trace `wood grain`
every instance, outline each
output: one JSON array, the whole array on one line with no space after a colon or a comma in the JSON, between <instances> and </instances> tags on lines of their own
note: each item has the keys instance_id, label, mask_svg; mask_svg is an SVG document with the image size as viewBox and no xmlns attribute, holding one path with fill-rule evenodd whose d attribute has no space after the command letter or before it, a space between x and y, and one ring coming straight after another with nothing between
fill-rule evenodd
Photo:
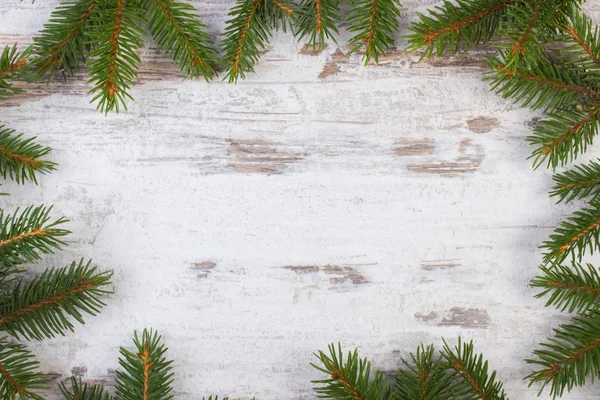
<instances>
[{"instance_id":1,"label":"wood grain","mask_svg":"<svg viewBox=\"0 0 600 400\"><path fill-rule=\"evenodd\" d=\"M39 186L3 185L13 195L0 200L8 210L24 204L55 204L54 214L69 217L69 249L32 267L36 270L90 256L98 266L115 269L115 291L103 313L64 337L31 344L51 382L48 399L58 399L57 383L73 374L113 386L120 345L131 347L132 330L153 327L163 334L174 362L176 399L195 400L208 393L266 400L313 399L310 380L320 377L309 365L313 352L335 341L357 348L379 368L391 373L420 342L441 344L441 337L473 339L503 381L512 399L536 399L537 387L529 388L522 379L531 369L524 361L536 344L568 316L543 307L528 284L542 258L537 247L576 205L556 207L546 194L552 185L549 171L532 171L526 138L541 116L497 97L481 79L483 57L494 53L490 47L476 48L471 54L419 62L419 56L403 52L403 41L377 65L363 66L359 54L350 54L345 31L339 41L315 52L280 33L263 53L256 74L235 85L185 80L148 40L129 112L104 116L90 106L85 71L65 81L26 86L27 91L2 104L0 121L53 147L52 159L60 164L57 172L42 178ZM47 18L58 0L33 3L10 0L0 2L0 43L28 44ZM193 1L216 40L233 0ZM404 0L402 27L439 0ZM598 385L576 390L570 399L594 399L600 394ZM598 18L600 1L588 1L585 9Z\"/></svg>"}]
</instances>

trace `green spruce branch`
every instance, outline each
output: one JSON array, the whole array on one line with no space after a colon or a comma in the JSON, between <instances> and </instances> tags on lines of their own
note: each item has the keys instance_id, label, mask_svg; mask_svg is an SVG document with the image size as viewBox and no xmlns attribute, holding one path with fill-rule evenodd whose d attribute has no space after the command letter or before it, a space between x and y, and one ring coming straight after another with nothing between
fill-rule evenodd
<instances>
[{"instance_id":1,"label":"green spruce branch","mask_svg":"<svg viewBox=\"0 0 600 400\"><path fill-rule=\"evenodd\" d=\"M401 4L399 0L355 0L352 4L348 17L348 31L354 33L354 36L350 39L349 44L354 46L353 51L360 49L364 49L363 61L366 66L371 59L378 63L379 55L385 55L388 50L395 42L395 35L398 30Z\"/></svg>"},{"instance_id":2,"label":"green spruce branch","mask_svg":"<svg viewBox=\"0 0 600 400\"><path fill-rule=\"evenodd\" d=\"M65 400L112 400L115 399L98 384L92 384L84 383L80 377L70 377L70 389L63 381L59 386L62 394Z\"/></svg>"},{"instance_id":3,"label":"green spruce branch","mask_svg":"<svg viewBox=\"0 0 600 400\"><path fill-rule=\"evenodd\" d=\"M332 399L374 400L391 399L391 392L385 376L381 371L375 371L371 377L371 364L366 358L362 359L358 357L358 351L348 352L345 360L340 343L337 347L333 344L329 344L329 354L320 351L314 355L319 359L321 365L310 363L314 368L328 375L330 378L312 381L317 385L314 389L319 398Z\"/></svg>"},{"instance_id":4,"label":"green spruce branch","mask_svg":"<svg viewBox=\"0 0 600 400\"><path fill-rule=\"evenodd\" d=\"M31 74L29 70L28 59L31 50L29 48L23 52L19 52L16 45L10 46L6 46L0 54L0 100L6 99L10 95L21 92L21 90L14 85L14 81L22 81L31 79Z\"/></svg>"},{"instance_id":5,"label":"green spruce branch","mask_svg":"<svg viewBox=\"0 0 600 400\"><path fill-rule=\"evenodd\" d=\"M551 197L558 197L558 202L563 202L567 203L573 200L579 200L590 196L592 200L596 199L600 191L600 163L591 160L588 164L581 164L576 166L572 169L559 174L554 175L553 178L555 185L550 193Z\"/></svg>"},{"instance_id":6,"label":"green spruce branch","mask_svg":"<svg viewBox=\"0 0 600 400\"><path fill-rule=\"evenodd\" d=\"M555 336L540 344L540 348L534 351L535 358L526 361L539 368L532 372L526 379L530 379L530 384L542 383L541 393L546 386L550 386L550 394L553 398L562 396L567 391L600 377L600 314L597 309L584 314L572 318L571 323L560 325L560 328L554 330Z\"/></svg>"},{"instance_id":7,"label":"green spruce branch","mask_svg":"<svg viewBox=\"0 0 600 400\"><path fill-rule=\"evenodd\" d=\"M9 342L5 339L0 339L0 398L7 400L44 400L43 396L34 393L46 387L46 382L42 374L36 371L39 364L35 359L33 354L23 345Z\"/></svg>"},{"instance_id":8,"label":"green spruce branch","mask_svg":"<svg viewBox=\"0 0 600 400\"><path fill-rule=\"evenodd\" d=\"M461 391L455 380L455 375L448 373L448 365L443 358L435 356L435 350L433 345L424 346L420 344L415 353L411 353L409 360L402 359L403 367L398 370L395 379L395 387L396 394L395 399L422 399L426 400L447 399L453 398L455 392Z\"/></svg>"},{"instance_id":9,"label":"green spruce branch","mask_svg":"<svg viewBox=\"0 0 600 400\"><path fill-rule=\"evenodd\" d=\"M461 52L464 45L464 51L468 51L471 46L488 42L496 32L507 12L508 7L513 4L513 0L459 0L455 2L444 0L442 4L429 11L429 15L418 14L419 21L412 24L409 29L414 33L407 36L409 40L407 50L411 51L424 50L423 56L428 57L434 55L440 56L447 50L455 54Z\"/></svg>"},{"instance_id":10,"label":"green spruce branch","mask_svg":"<svg viewBox=\"0 0 600 400\"><path fill-rule=\"evenodd\" d=\"M97 268L91 266L91 261L85 262L82 259L79 263L73 262L70 266L56 269L51 268L36 276L30 281L26 282L22 280L10 290L0 300L0 330L18 338L41 340L45 338L52 338L58 334L64 335L66 331L73 331L74 327L69 317L84 325L83 313L95 316L105 304L101 299L102 296L111 293L107 288L111 282L112 272L98 272Z\"/></svg>"},{"instance_id":11,"label":"green spruce branch","mask_svg":"<svg viewBox=\"0 0 600 400\"><path fill-rule=\"evenodd\" d=\"M216 73L213 66L217 64L217 52L211 47L212 43L208 35L205 31L206 26L201 22L200 18L196 15L194 7L188 4L169 0L147 0L145 4L147 8L145 18L154 40L164 53L170 55L174 62L185 76L192 78L203 77L207 80L211 80Z\"/></svg>"},{"instance_id":12,"label":"green spruce branch","mask_svg":"<svg viewBox=\"0 0 600 400\"><path fill-rule=\"evenodd\" d=\"M15 131L0 125L0 174L4 179L9 178L19 183L24 183L28 180L37 183L36 174L44 174L52 171L56 168L56 163L41 159L51 153L51 148L35 143L35 137L25 139L21 134L15 136Z\"/></svg>"},{"instance_id":13,"label":"green spruce branch","mask_svg":"<svg viewBox=\"0 0 600 400\"><path fill-rule=\"evenodd\" d=\"M122 369L117 372L115 393L113 397L99 385L87 383L76 377L71 377L69 385L63 382L60 386L61 392L66 400L168 400L173 398L173 388L174 374L172 370L172 360L167 359L166 354L168 350L161 337L156 331L144 329L140 334L136 331L133 338L134 350L132 351L124 347L120 347L120 354L119 363ZM219 396L202 397L202 400L219 400ZM220 400L229 400L227 396Z\"/></svg>"},{"instance_id":14,"label":"green spruce branch","mask_svg":"<svg viewBox=\"0 0 600 400\"><path fill-rule=\"evenodd\" d=\"M539 267L544 274L532 280L531 286L537 288L542 289L542 291L536 295L536 298L548 297L546 306L553 306L562 311L575 312L581 313L593 308L596 309L600 303L600 275L595 267L588 263L586 267L574 262L572 267L561 265L554 265L550 268L543 266Z\"/></svg>"},{"instance_id":15,"label":"green spruce branch","mask_svg":"<svg viewBox=\"0 0 600 400\"><path fill-rule=\"evenodd\" d=\"M534 168L546 163L548 167L557 168L575 160L580 155L586 152L587 148L593 141L598 132L598 125L600 121L600 103L591 106L577 105L570 109L568 113L550 113L547 119L539 121L539 127L535 128L532 136L526 138L535 148L532 154L534 161Z\"/></svg>"},{"instance_id":16,"label":"green spruce branch","mask_svg":"<svg viewBox=\"0 0 600 400\"><path fill-rule=\"evenodd\" d=\"M40 75L50 74L51 79L57 71L71 76L81 68L81 63L86 57L93 46L90 41L94 36L90 35L91 25L90 21L102 9L101 0L81 0L72 2L60 4L52 14L48 23L44 27L39 36L34 37L33 53L39 55L34 61L36 72Z\"/></svg>"},{"instance_id":17,"label":"green spruce branch","mask_svg":"<svg viewBox=\"0 0 600 400\"><path fill-rule=\"evenodd\" d=\"M123 370L117 372L116 395L119 400L146 400L155 399L168 400L173 398L171 385L173 381L172 362L164 357L168 347L161 343L161 336L156 332L144 330L140 337L136 331L133 340L136 349L134 353L122 347L119 363Z\"/></svg>"},{"instance_id":18,"label":"green spruce branch","mask_svg":"<svg viewBox=\"0 0 600 400\"><path fill-rule=\"evenodd\" d=\"M558 226L548 240L543 243L540 247L546 250L544 258L544 263L559 263L570 257L575 261L581 261L583 256L587 251L594 252L600 248L600 201L594 200L589 203L589 207L587 207L575 212Z\"/></svg>"},{"instance_id":19,"label":"green spruce branch","mask_svg":"<svg viewBox=\"0 0 600 400\"><path fill-rule=\"evenodd\" d=\"M473 342L463 343L459 336L457 344L453 350L444 339L444 347L441 352L442 356L454 371L461 379L460 384L462 387L455 389L455 392L460 394L466 398L474 398L486 400L496 399L497 400L505 400L507 397L503 389L503 384L496 379L496 371L489 372L488 361L483 359L483 354L475 354Z\"/></svg>"},{"instance_id":20,"label":"green spruce branch","mask_svg":"<svg viewBox=\"0 0 600 400\"><path fill-rule=\"evenodd\" d=\"M103 12L92 17L94 28L98 33L98 44L91 54L92 60L89 73L93 88L89 91L93 96L92 101L98 101L97 108L104 113L113 110L118 112L120 105L126 109L126 99L133 99L128 93L137 75L138 66L141 61L136 51L142 44L142 38L143 32L138 25L141 21L139 15L142 10L136 7L126 0L116 0L113 8L108 5L113 1L107 0Z\"/></svg>"},{"instance_id":21,"label":"green spruce branch","mask_svg":"<svg viewBox=\"0 0 600 400\"><path fill-rule=\"evenodd\" d=\"M327 40L331 40L335 42L335 37L340 34L337 25L340 20L339 0L302 0L298 5L297 18L296 22L297 28L296 34L299 40L307 38L308 42L313 48L320 50L324 48ZM359 9L355 9L355 13L360 12Z\"/></svg>"},{"instance_id":22,"label":"green spruce branch","mask_svg":"<svg viewBox=\"0 0 600 400\"><path fill-rule=\"evenodd\" d=\"M560 110L575 104L586 104L598 100L598 92L587 87L586 83L579 75L573 74L571 70L555 64L552 59L545 54L540 54L533 60L525 58L518 61L518 65L514 65L509 69L501 59L508 57L507 52L502 52L500 58L491 58L488 62L489 69L485 78L490 84L492 89L504 98L510 99L514 102L524 107L529 107L535 110L541 109L546 112Z\"/></svg>"},{"instance_id":23,"label":"green spruce branch","mask_svg":"<svg viewBox=\"0 0 600 400\"><path fill-rule=\"evenodd\" d=\"M133 100L130 91L135 82L141 60L138 53L143 43L144 28L148 28L159 48L171 58L185 76L192 78L202 77L209 81L215 74L214 66L217 62L215 50L211 48L212 43L194 8L187 3L174 0L80 0L72 2L63 2L56 9L38 37L34 38L34 56L32 63L38 76L48 75L52 79L58 71L68 76L88 64L92 98L92 102L97 102L97 108L105 113L127 108L128 100Z\"/></svg>"},{"instance_id":24,"label":"green spruce branch","mask_svg":"<svg viewBox=\"0 0 600 400\"><path fill-rule=\"evenodd\" d=\"M229 14L230 18L227 22L224 34L225 38L222 44L224 51L224 60L227 64L226 69L226 78L230 83L235 82L240 78L245 79L246 73L250 72L254 72L254 66L258 61L260 57L260 51L268 42L270 35L270 31L266 21L260 16L263 15L262 9L265 5L265 0L239 0Z\"/></svg>"},{"instance_id":25,"label":"green spruce branch","mask_svg":"<svg viewBox=\"0 0 600 400\"><path fill-rule=\"evenodd\" d=\"M588 82L594 84L594 87L597 91L598 79L600 76L600 37L598 29L588 17L577 9L575 9L568 14L564 21L559 27L561 34L558 38L564 45L560 50L559 54L562 59L580 67L577 73L583 73L588 79L592 78L595 82Z\"/></svg>"},{"instance_id":26,"label":"green spruce branch","mask_svg":"<svg viewBox=\"0 0 600 400\"><path fill-rule=\"evenodd\" d=\"M10 268L23 263L40 260L42 254L51 254L66 244L60 239L70 232L60 227L68 220L61 218L51 221L50 214L52 207L35 206L29 206L21 212L17 211L12 214L7 214L0 208L0 268Z\"/></svg>"},{"instance_id":27,"label":"green spruce branch","mask_svg":"<svg viewBox=\"0 0 600 400\"><path fill-rule=\"evenodd\" d=\"M387 382L387 377L382 371L372 371L370 362L365 358L359 358L357 350L348 353L345 359L340 345L329 344L328 353L321 351L315 354L320 364L310 364L317 370L327 375L327 378L313 381L317 397L326 399L369 400L398 399L446 400L451 399L469 400L473 399L490 400L507 400L502 383L497 380L495 371L490 372L488 362L484 360L482 355L474 353L473 343L463 343L459 337L457 346L453 349L444 341L444 347L438 357L434 356L434 346L418 346L416 353L410 353L410 360L402 360L403 366L396 374L394 387L390 387Z\"/></svg>"}]
</instances>

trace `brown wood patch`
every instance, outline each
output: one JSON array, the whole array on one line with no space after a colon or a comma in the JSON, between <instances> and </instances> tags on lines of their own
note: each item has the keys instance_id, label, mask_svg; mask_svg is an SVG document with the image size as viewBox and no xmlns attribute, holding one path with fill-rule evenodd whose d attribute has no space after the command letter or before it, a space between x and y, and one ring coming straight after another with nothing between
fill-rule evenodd
<instances>
[{"instance_id":1,"label":"brown wood patch","mask_svg":"<svg viewBox=\"0 0 600 400\"><path fill-rule=\"evenodd\" d=\"M193 263L191 269L197 272L198 272L197 278L207 278L215 267L216 267L216 263L211 261L203 261L205 262Z\"/></svg>"},{"instance_id":2,"label":"brown wood patch","mask_svg":"<svg viewBox=\"0 0 600 400\"><path fill-rule=\"evenodd\" d=\"M290 270L299 273L316 273L321 272L331 276L330 281L334 283L342 283L347 280L356 285L359 284L365 284L369 282L360 272L353 267L349 266L327 265L320 266L310 265L307 266L303 265L298 266L283 266L282 269Z\"/></svg>"},{"instance_id":3,"label":"brown wood patch","mask_svg":"<svg viewBox=\"0 0 600 400\"><path fill-rule=\"evenodd\" d=\"M459 326L465 328L486 328L489 324L490 319L486 310L484 309L454 307L443 313L442 321L438 324L441 326Z\"/></svg>"},{"instance_id":4,"label":"brown wood patch","mask_svg":"<svg viewBox=\"0 0 600 400\"><path fill-rule=\"evenodd\" d=\"M318 44L314 45L310 44L306 44L299 50L299 54L312 56L316 56L320 54L328 47L327 44L323 45Z\"/></svg>"},{"instance_id":5,"label":"brown wood patch","mask_svg":"<svg viewBox=\"0 0 600 400\"><path fill-rule=\"evenodd\" d=\"M282 173L289 165L297 162L303 159L305 155L300 153L290 152L280 152L274 148L272 143L259 139L242 140L238 139L231 139L229 142L228 154L232 157L227 166L239 173L245 173L249 174L258 173L270 175Z\"/></svg>"},{"instance_id":6,"label":"brown wood patch","mask_svg":"<svg viewBox=\"0 0 600 400\"><path fill-rule=\"evenodd\" d=\"M483 117L475 117L467 120L467 128L471 131L475 133L487 133L496 128L500 126L500 122L497 118Z\"/></svg>"},{"instance_id":7,"label":"brown wood patch","mask_svg":"<svg viewBox=\"0 0 600 400\"><path fill-rule=\"evenodd\" d=\"M409 138L399 140L394 143L395 147L393 151L395 155L402 156L410 156L431 154L435 151L435 147L429 138Z\"/></svg>"},{"instance_id":8,"label":"brown wood patch","mask_svg":"<svg viewBox=\"0 0 600 400\"><path fill-rule=\"evenodd\" d=\"M433 270L455 268L463 265L457 261L460 259L451 259L449 260L438 260L422 261L420 264L420 268L424 270L431 271Z\"/></svg>"},{"instance_id":9,"label":"brown wood patch","mask_svg":"<svg viewBox=\"0 0 600 400\"><path fill-rule=\"evenodd\" d=\"M439 161L427 163L410 164L406 167L411 171L422 173L431 173L450 177L473 172L479 168L484 157L483 155L481 146L473 144L471 139L466 138L461 140L458 147L459 156L454 161Z\"/></svg>"},{"instance_id":10,"label":"brown wood patch","mask_svg":"<svg viewBox=\"0 0 600 400\"><path fill-rule=\"evenodd\" d=\"M427 314L425 314L418 312L414 314L415 318L421 319L421 320L425 322L429 322L434 320L438 318L438 314L436 312L432 311Z\"/></svg>"},{"instance_id":11,"label":"brown wood patch","mask_svg":"<svg viewBox=\"0 0 600 400\"><path fill-rule=\"evenodd\" d=\"M339 66L334 62L326 62L328 63L324 64L323 70L319 73L318 78L323 79L341 72L341 70Z\"/></svg>"}]
</instances>

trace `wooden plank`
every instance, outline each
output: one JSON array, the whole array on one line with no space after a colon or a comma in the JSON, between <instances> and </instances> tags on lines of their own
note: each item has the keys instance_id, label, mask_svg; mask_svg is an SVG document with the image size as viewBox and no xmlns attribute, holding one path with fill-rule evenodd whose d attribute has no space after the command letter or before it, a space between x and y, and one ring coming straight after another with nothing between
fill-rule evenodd
<instances>
[{"instance_id":1,"label":"wooden plank","mask_svg":"<svg viewBox=\"0 0 600 400\"><path fill-rule=\"evenodd\" d=\"M8 210L24 204L55 204L55 214L70 218L70 248L35 265L34 269L91 256L100 267L115 269L115 291L103 313L65 337L31 344L54 385L47 398L58 398L57 383L72 374L113 385L120 345L130 346L132 330L150 326L163 333L175 362L177 399L192 400L211 393L266 400L314 398L309 381L320 376L308 366L314 351L333 341L357 347L379 367L390 374L420 342L440 344L442 336L452 341L459 335L475 340L477 351L484 351L513 399L536 399L537 388L528 388L522 379L531 369L524 361L538 341L568 316L544 308L528 284L542 258L537 247L576 205L556 207L547 195L552 182L548 171L531 171L530 148L524 140L540 116L498 98L481 79L483 58L494 51L483 46L471 54L418 63L418 57L401 51L403 42L377 66L363 67L359 55L349 55L346 36L314 55L288 35L277 35L257 66L257 74L236 85L188 81L148 42L129 112L104 116L89 106L85 73L65 82L27 86L28 92L2 104L0 121L53 147L53 159L61 164L57 172L41 179L39 187L4 185L13 195L0 201ZM0 43L27 43L46 20L57 0L30 3L10 0L0 3ZM220 32L232 0L195 3L214 37ZM439 0L404 1L403 25ZM591 385L569 398L596 399L600 390ZM585 4L593 16L599 14L600 1Z\"/></svg>"}]
</instances>

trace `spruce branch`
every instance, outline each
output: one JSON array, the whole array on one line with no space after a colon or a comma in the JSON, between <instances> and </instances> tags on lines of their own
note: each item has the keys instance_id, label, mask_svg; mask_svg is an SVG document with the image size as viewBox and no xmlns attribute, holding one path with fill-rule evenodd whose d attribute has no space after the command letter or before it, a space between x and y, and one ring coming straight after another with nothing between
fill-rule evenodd
<instances>
[{"instance_id":1,"label":"spruce branch","mask_svg":"<svg viewBox=\"0 0 600 400\"><path fill-rule=\"evenodd\" d=\"M0 125L0 175L5 179L8 177L18 183L23 183L27 180L37 183L36 173L44 174L55 169L56 163L45 160L41 159L51 152L51 148L42 146L34 142L35 137L24 139L21 134L15 135L15 131L7 128L3 125Z\"/></svg>"},{"instance_id":2,"label":"spruce branch","mask_svg":"<svg viewBox=\"0 0 600 400\"><path fill-rule=\"evenodd\" d=\"M333 399L364 400L382 400L391 398L391 392L385 376L381 371L376 371L371 377L371 363L365 358L363 359L359 358L357 350L348 353L345 362L341 346L339 343L336 350L335 344L329 344L329 354L320 351L314 355L319 359L321 365L310 363L314 368L330 376L326 379L312 381L313 383L319 385L314 388L318 398Z\"/></svg>"},{"instance_id":3,"label":"spruce branch","mask_svg":"<svg viewBox=\"0 0 600 400\"><path fill-rule=\"evenodd\" d=\"M459 336L458 343L453 350L444 339L444 347L442 351L442 355L461 380L464 392L461 398L468 399L495 400L502 400L507 399L502 382L496 380L496 372L494 371L490 374L488 371L488 361L483 359L483 355L475 353L472 341L464 344Z\"/></svg>"},{"instance_id":4,"label":"spruce branch","mask_svg":"<svg viewBox=\"0 0 600 400\"><path fill-rule=\"evenodd\" d=\"M98 272L96 267L91 267L91 261L85 263L83 259L79 263L73 262L70 266L56 269L50 268L27 283L22 281L14 287L10 293L0 300L0 329L15 337L40 340L53 337L57 334L63 335L68 330L73 331L74 327L68 317L72 317L80 323L84 324L82 312L95 316L105 304L101 300L102 296L111 292L105 288L111 283L112 272Z\"/></svg>"},{"instance_id":5,"label":"spruce branch","mask_svg":"<svg viewBox=\"0 0 600 400\"><path fill-rule=\"evenodd\" d=\"M558 203L563 202L567 203L576 199L582 199L590 195L594 200L600 193L600 162L590 161L589 163L576 165L573 169L554 175L553 178L555 185L550 193L551 197L559 197Z\"/></svg>"},{"instance_id":6,"label":"spruce branch","mask_svg":"<svg viewBox=\"0 0 600 400\"><path fill-rule=\"evenodd\" d=\"M155 332L144 329L140 338L135 331L133 340L136 348L136 352L131 352L122 347L120 351L122 358L118 359L123 371L117 372L116 397L120 400L148 400L155 399L168 400L173 398L171 385L173 381L172 362L165 358L166 346L161 343L161 337Z\"/></svg>"},{"instance_id":7,"label":"spruce branch","mask_svg":"<svg viewBox=\"0 0 600 400\"><path fill-rule=\"evenodd\" d=\"M531 59L527 58L522 58L510 68L501 60L509 57L506 51L502 51L499 59L493 58L488 60L489 70L485 78L490 84L493 90L504 98L510 98L513 102L536 109L542 109L547 112L575 105L591 103L598 100L598 92L589 88L579 75L575 74L568 68L558 65L544 54L539 54Z\"/></svg>"},{"instance_id":8,"label":"spruce branch","mask_svg":"<svg viewBox=\"0 0 600 400\"><path fill-rule=\"evenodd\" d=\"M600 201L594 200L590 202L589 207L575 212L558 226L548 240L543 243L540 247L547 250L544 256L544 263L559 263L563 261L570 255L573 260L580 261L588 248L590 252L600 249Z\"/></svg>"},{"instance_id":9,"label":"spruce branch","mask_svg":"<svg viewBox=\"0 0 600 400\"><path fill-rule=\"evenodd\" d=\"M507 12L508 16L512 19L511 23L505 25L505 28L502 33L509 38L511 48L509 53L511 58L515 59L519 56L524 56L530 53L528 46L535 46L535 52L537 53L540 44L537 37L537 27L540 23L544 9L548 9L543 5L549 3L542 0L521 0L508 7Z\"/></svg>"},{"instance_id":10,"label":"spruce branch","mask_svg":"<svg viewBox=\"0 0 600 400\"><path fill-rule=\"evenodd\" d=\"M292 5L288 2L284 2L276 0L270 0L270 3L277 8L282 12L288 15L289 15L293 14L294 10L293 12Z\"/></svg>"},{"instance_id":11,"label":"spruce branch","mask_svg":"<svg viewBox=\"0 0 600 400\"><path fill-rule=\"evenodd\" d=\"M102 0L103 11L91 17L98 40L98 44L91 54L93 60L90 66L90 81L94 86L90 91L94 96L91 101L98 101L97 109L106 113L112 110L119 111L120 105L127 110L126 99L134 100L128 92L137 76L137 68L141 60L135 51L142 45L142 38L143 32L139 26L141 22L139 17L140 11L133 0Z\"/></svg>"},{"instance_id":12,"label":"spruce branch","mask_svg":"<svg viewBox=\"0 0 600 400\"><path fill-rule=\"evenodd\" d=\"M73 376L70 380L71 389L68 388L63 381L59 387L63 396L67 400L113 400L113 397L108 394L100 385L84 383L81 379Z\"/></svg>"},{"instance_id":13,"label":"spruce branch","mask_svg":"<svg viewBox=\"0 0 600 400\"><path fill-rule=\"evenodd\" d=\"M566 113L551 113L548 119L539 122L540 126L533 131L533 135L526 139L536 147L531 156L534 160L534 168L546 163L550 167L555 168L566 164L572 161L585 152L598 132L598 125L600 121L600 102L588 108L584 105L582 110L573 109Z\"/></svg>"},{"instance_id":14,"label":"spruce branch","mask_svg":"<svg viewBox=\"0 0 600 400\"><path fill-rule=\"evenodd\" d=\"M28 70L28 63L27 58L32 50L29 48L23 52L18 52L16 44L11 46L6 46L0 54L0 99L4 99L10 95L21 92L21 90L13 85L11 81L25 80L30 78L30 74Z\"/></svg>"},{"instance_id":15,"label":"spruce branch","mask_svg":"<svg viewBox=\"0 0 600 400\"><path fill-rule=\"evenodd\" d=\"M401 368L396 375L395 380L395 398L399 400L404 399L443 400L453 398L457 386L454 380L454 376L448 373L449 365L439 358L434 359L434 346L430 345L426 347L422 345L417 348L416 353L410 353L410 362L406 360L402 359L405 368Z\"/></svg>"},{"instance_id":16,"label":"spruce branch","mask_svg":"<svg viewBox=\"0 0 600 400\"><path fill-rule=\"evenodd\" d=\"M598 79L600 70L600 35L598 29L588 17L577 9L568 14L569 15L565 23L560 26L562 34L557 38L566 45L561 49L560 54L562 58L570 61L580 67L579 73L589 74L593 73L595 78Z\"/></svg>"},{"instance_id":17,"label":"spruce branch","mask_svg":"<svg viewBox=\"0 0 600 400\"><path fill-rule=\"evenodd\" d=\"M580 0L561 0L557 1L535 0L515 0L507 9L506 21L499 28L499 34L508 39L508 43L499 42L498 47L507 49L504 60L509 67L523 58L535 59L546 44L553 41L558 29L563 25L564 21L573 10L579 7Z\"/></svg>"},{"instance_id":18,"label":"spruce branch","mask_svg":"<svg viewBox=\"0 0 600 400\"><path fill-rule=\"evenodd\" d=\"M543 290L534 297L539 298L548 296L546 306L553 306L562 311L574 312L581 313L593 307L597 308L600 303L600 275L597 270L593 265L589 264L585 267L578 263L574 263L572 268L562 265L555 265L550 268L543 266L539 267L543 271L543 276L538 276L532 280L531 286Z\"/></svg>"},{"instance_id":19,"label":"spruce branch","mask_svg":"<svg viewBox=\"0 0 600 400\"><path fill-rule=\"evenodd\" d=\"M49 216L52 207L40 206L36 207L30 206L21 211L17 210L12 214L6 214L0 208L0 269L6 269L22 263L40 260L40 254L51 254L65 244L60 238L71 232L59 227L68 220L62 218L52 221Z\"/></svg>"},{"instance_id":20,"label":"spruce branch","mask_svg":"<svg viewBox=\"0 0 600 400\"><path fill-rule=\"evenodd\" d=\"M170 55L178 66L183 74L191 78L198 78L201 74L206 81L210 81L215 74L212 64L217 64L216 51L210 47L212 43L208 35L205 31L205 25L201 22L192 5L172 0L145 0L146 18L149 29L155 41L164 53Z\"/></svg>"},{"instance_id":21,"label":"spruce branch","mask_svg":"<svg viewBox=\"0 0 600 400\"><path fill-rule=\"evenodd\" d=\"M324 49L326 40L332 40L335 42L335 35L339 35L339 31L337 27L340 17L339 0L303 0L298 4L296 19L297 30L296 34L299 41L308 37L308 43L315 49Z\"/></svg>"},{"instance_id":22,"label":"spruce branch","mask_svg":"<svg viewBox=\"0 0 600 400\"><path fill-rule=\"evenodd\" d=\"M530 380L530 385L536 383L542 383L541 393L547 385L550 385L550 394L553 398L562 396L565 390L569 391L576 386L583 386L589 377L591 381L600 377L600 312L594 310L585 314L572 318L571 323L560 325L560 328L554 330L555 336L540 344L540 348L534 351L535 359L530 359L526 361L540 368L525 378Z\"/></svg>"},{"instance_id":23,"label":"spruce branch","mask_svg":"<svg viewBox=\"0 0 600 400\"><path fill-rule=\"evenodd\" d=\"M254 72L254 66L258 61L260 57L260 49L264 47L268 41L270 36L270 32L266 22L260 17L262 14L261 9L264 5L264 0L239 0L228 14L230 17L226 23L223 42L224 60L227 64L226 71L226 78L231 83L235 83L240 77L244 80L246 72Z\"/></svg>"},{"instance_id":24,"label":"spruce branch","mask_svg":"<svg viewBox=\"0 0 600 400\"><path fill-rule=\"evenodd\" d=\"M91 17L100 7L100 0L80 0L61 4L52 13L48 23L44 27L39 36L34 37L33 51L37 56L34 60L34 64L37 74L42 75L49 73L51 80L57 71L71 75L80 68L80 62L85 59L91 48L94 36L89 34Z\"/></svg>"},{"instance_id":25,"label":"spruce branch","mask_svg":"<svg viewBox=\"0 0 600 400\"><path fill-rule=\"evenodd\" d=\"M277 31L287 32L288 27L292 30L292 22L295 18L295 9L298 7L290 1L292 0L265 0L264 6L260 8L262 15L260 16L265 22L269 29Z\"/></svg>"},{"instance_id":26,"label":"spruce branch","mask_svg":"<svg viewBox=\"0 0 600 400\"><path fill-rule=\"evenodd\" d=\"M407 51L414 51L424 49L424 56L441 55L447 50L455 54L461 52L461 47L464 43L466 52L470 46L486 42L494 35L505 15L509 6L513 4L513 0L459 0L455 3L448 0L444 0L443 4L430 11L430 15L418 14L419 21L411 25L410 29L413 33L407 36L409 40Z\"/></svg>"},{"instance_id":27,"label":"spruce branch","mask_svg":"<svg viewBox=\"0 0 600 400\"><path fill-rule=\"evenodd\" d=\"M354 36L350 39L349 43L355 46L352 51L364 48L363 60L366 66L372 58L377 64L379 55L385 54L389 48L394 42L394 35L399 27L399 21L401 4L399 0L354 0L351 4L351 8L348 17L348 31L354 33Z\"/></svg>"},{"instance_id":28,"label":"spruce branch","mask_svg":"<svg viewBox=\"0 0 600 400\"><path fill-rule=\"evenodd\" d=\"M45 381L43 375L36 371L39 364L35 359L32 353L24 345L15 343L11 343L4 339L0 339L0 398L7 400L43 400L45 398L33 392L45 388Z\"/></svg>"}]
</instances>

